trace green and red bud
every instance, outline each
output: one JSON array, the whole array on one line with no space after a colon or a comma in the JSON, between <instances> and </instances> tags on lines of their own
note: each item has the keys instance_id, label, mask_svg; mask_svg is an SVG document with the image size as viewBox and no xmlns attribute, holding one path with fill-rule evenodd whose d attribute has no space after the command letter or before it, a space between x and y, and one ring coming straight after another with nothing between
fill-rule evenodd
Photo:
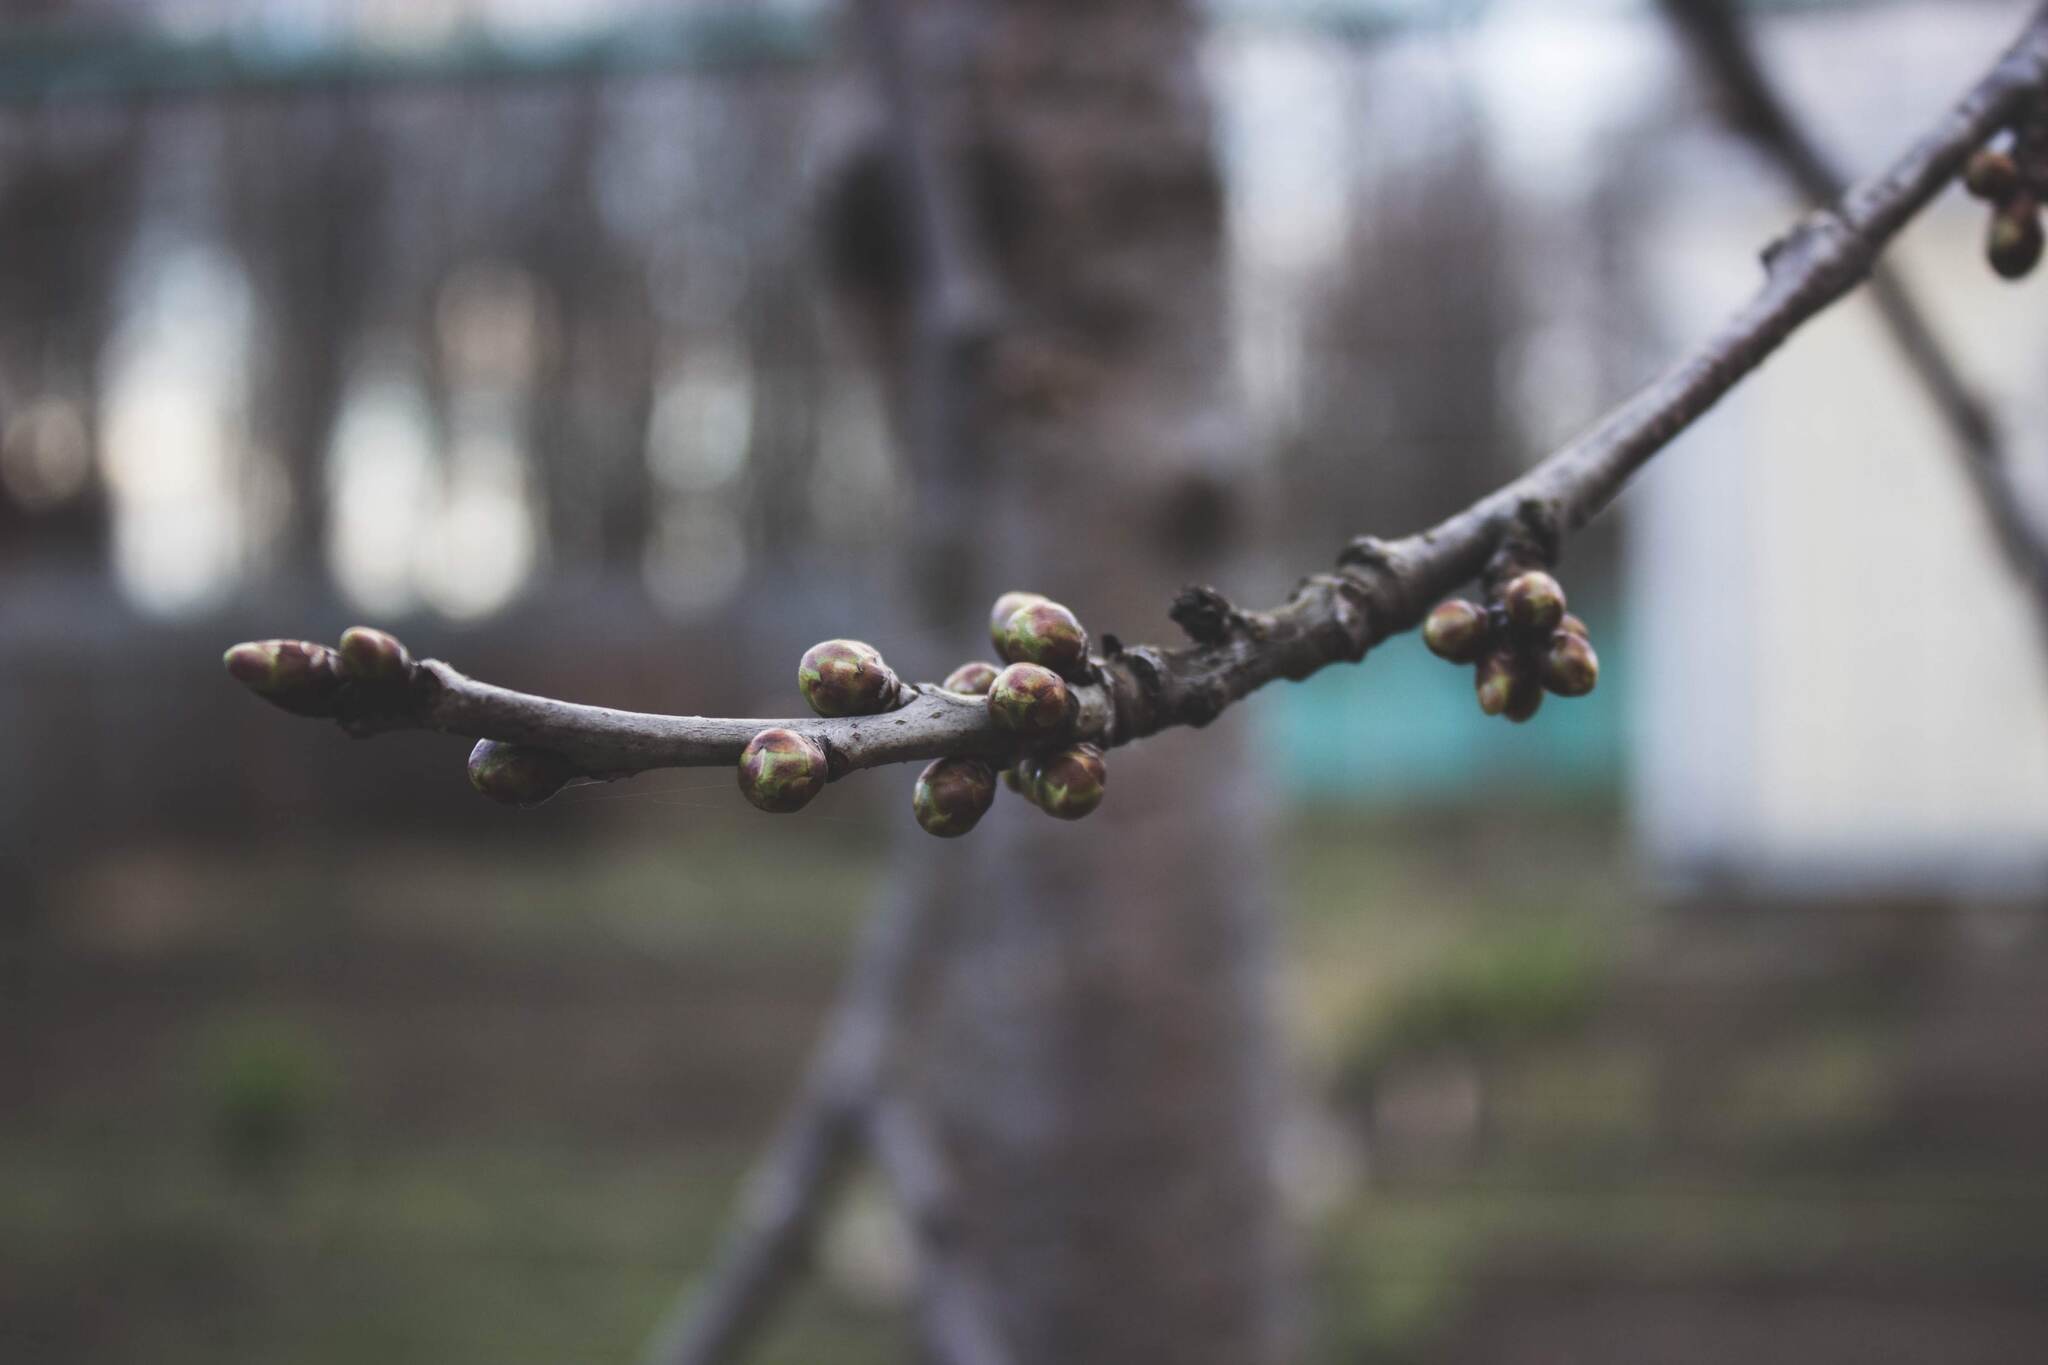
<instances>
[{"instance_id":1,"label":"green and red bud","mask_svg":"<svg viewBox=\"0 0 2048 1365\"><path fill-rule=\"evenodd\" d=\"M1004 630L1012 616L1022 607L1038 602L1047 600L1042 594L1023 591L1011 591L1004 593L995 600L989 620L989 629L991 641L1000 652Z\"/></svg>"},{"instance_id":2,"label":"green and red bud","mask_svg":"<svg viewBox=\"0 0 2048 1365\"><path fill-rule=\"evenodd\" d=\"M986 695L1000 670L995 665L982 661L971 661L960 666L951 672L941 684L942 689L949 692L967 695Z\"/></svg>"},{"instance_id":3,"label":"green and red bud","mask_svg":"<svg viewBox=\"0 0 2048 1365\"><path fill-rule=\"evenodd\" d=\"M1586 638L1561 629L1554 633L1541 662L1541 679L1544 687L1555 694L1566 697L1584 696L1594 690L1600 674L1597 655Z\"/></svg>"},{"instance_id":4,"label":"green and red bud","mask_svg":"<svg viewBox=\"0 0 2048 1365\"><path fill-rule=\"evenodd\" d=\"M467 772L473 788L490 799L509 805L533 806L545 801L578 775L578 770L563 757L539 748L486 739L476 743L468 759Z\"/></svg>"},{"instance_id":5,"label":"green and red bud","mask_svg":"<svg viewBox=\"0 0 2048 1365\"><path fill-rule=\"evenodd\" d=\"M1988 261L1999 276L2009 280L2016 280L2030 274L2043 255L2044 237L2039 205L2031 195L2018 192L1993 215L1986 251Z\"/></svg>"},{"instance_id":6,"label":"green and red bud","mask_svg":"<svg viewBox=\"0 0 2048 1365\"><path fill-rule=\"evenodd\" d=\"M1516 720L1525 720L1534 714L1541 701L1542 691L1533 663L1517 650L1503 648L1492 651L1479 664L1474 678L1480 710L1490 716L1504 715Z\"/></svg>"},{"instance_id":7,"label":"green and red bud","mask_svg":"<svg viewBox=\"0 0 2048 1365\"><path fill-rule=\"evenodd\" d=\"M1061 819L1078 820L1093 812L1102 802L1106 780L1106 766L1101 749L1091 744L1082 743L1060 750L1042 759L1037 766L1036 778L1031 789L1034 802L1048 814Z\"/></svg>"},{"instance_id":8,"label":"green and red bud","mask_svg":"<svg viewBox=\"0 0 2048 1365\"><path fill-rule=\"evenodd\" d=\"M901 686L896 675L875 648L861 641L837 639L814 644L801 658L797 681L806 701L819 716L834 717L875 714L892 709L897 703Z\"/></svg>"},{"instance_id":9,"label":"green and red bud","mask_svg":"<svg viewBox=\"0 0 2048 1365\"><path fill-rule=\"evenodd\" d=\"M1005 786L1035 803L1034 785L1036 780L1036 765L1028 758L1003 768L1001 778Z\"/></svg>"},{"instance_id":10,"label":"green and red bud","mask_svg":"<svg viewBox=\"0 0 2048 1365\"><path fill-rule=\"evenodd\" d=\"M988 694L988 705L991 718L998 728L1021 735L1047 738L1068 726L1072 709L1072 697L1064 681L1050 669L1032 663L1014 663L1002 671L993 682Z\"/></svg>"},{"instance_id":11,"label":"green and red bud","mask_svg":"<svg viewBox=\"0 0 2048 1365\"><path fill-rule=\"evenodd\" d=\"M806 735L780 727L762 730L745 746L738 765L738 783L743 796L758 809L773 814L793 813L803 808L822 791L829 775L828 759L822 747Z\"/></svg>"},{"instance_id":12,"label":"green and red bud","mask_svg":"<svg viewBox=\"0 0 2048 1365\"><path fill-rule=\"evenodd\" d=\"M1005 623L997 640L997 651L1008 663L1034 663L1077 681L1086 676L1089 635L1073 612L1058 603L1042 599L1019 608Z\"/></svg>"},{"instance_id":13,"label":"green and red bud","mask_svg":"<svg viewBox=\"0 0 2048 1365\"><path fill-rule=\"evenodd\" d=\"M337 653L325 645L295 640L267 640L237 644L223 653L223 664L233 679L283 709L310 717L333 714L333 700L344 680Z\"/></svg>"},{"instance_id":14,"label":"green and red bud","mask_svg":"<svg viewBox=\"0 0 2048 1365\"><path fill-rule=\"evenodd\" d=\"M369 627L357 626L344 631L340 638L338 652L341 669L352 681L377 686L396 686L411 680L413 666L411 657L403 644L389 633Z\"/></svg>"},{"instance_id":15,"label":"green and red bud","mask_svg":"<svg viewBox=\"0 0 2048 1365\"><path fill-rule=\"evenodd\" d=\"M1453 663L1471 663L1478 660L1487 647L1490 631L1486 612L1476 604L1462 599L1451 599L1439 604L1426 618L1422 630L1425 645L1437 656Z\"/></svg>"},{"instance_id":16,"label":"green and red bud","mask_svg":"<svg viewBox=\"0 0 2048 1365\"><path fill-rule=\"evenodd\" d=\"M974 827L994 802L996 777L990 766L978 760L963 758L943 758L930 763L920 774L913 789L913 810L920 827L935 836L949 838L964 835Z\"/></svg>"},{"instance_id":17,"label":"green and red bud","mask_svg":"<svg viewBox=\"0 0 2048 1365\"><path fill-rule=\"evenodd\" d=\"M1559 582L1547 572L1536 570L1522 573L1510 581L1502 591L1501 602L1510 628L1524 635L1542 637L1555 630L1566 613L1566 597Z\"/></svg>"},{"instance_id":18,"label":"green and red bud","mask_svg":"<svg viewBox=\"0 0 2048 1365\"><path fill-rule=\"evenodd\" d=\"M1575 615L1567 613L1561 620L1557 629L1561 632L1574 635L1583 640L1591 640L1588 628L1582 619Z\"/></svg>"},{"instance_id":19,"label":"green and red bud","mask_svg":"<svg viewBox=\"0 0 2048 1365\"><path fill-rule=\"evenodd\" d=\"M2020 186L2020 174L2017 164L2009 154L1986 147L1974 153L1965 165L1963 181L1968 192L1975 197L1997 203L2002 203L2016 193Z\"/></svg>"}]
</instances>

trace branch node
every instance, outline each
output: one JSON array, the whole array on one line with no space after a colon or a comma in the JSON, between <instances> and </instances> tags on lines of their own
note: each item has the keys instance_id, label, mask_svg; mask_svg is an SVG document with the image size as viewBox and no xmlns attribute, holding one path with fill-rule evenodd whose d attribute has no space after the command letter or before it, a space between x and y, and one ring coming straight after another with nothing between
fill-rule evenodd
<instances>
[{"instance_id":1,"label":"branch node","mask_svg":"<svg viewBox=\"0 0 2048 1365\"><path fill-rule=\"evenodd\" d=\"M1852 266L1856 275L1867 272L1874 253L1866 242L1835 210L1823 208L1810 211L1789 229L1766 245L1759 256L1767 277L1774 282L1803 276L1815 261L1838 255L1843 264Z\"/></svg>"},{"instance_id":2,"label":"branch node","mask_svg":"<svg viewBox=\"0 0 2048 1365\"><path fill-rule=\"evenodd\" d=\"M1169 616L1196 644L1217 645L1248 629L1246 619L1223 595L1207 585L1188 585L1179 592L1169 611Z\"/></svg>"},{"instance_id":3,"label":"branch node","mask_svg":"<svg viewBox=\"0 0 2048 1365\"><path fill-rule=\"evenodd\" d=\"M1379 571L1392 571L1395 559L1392 545L1380 538L1368 535L1361 535L1351 539L1338 557L1339 566L1356 567Z\"/></svg>"},{"instance_id":4,"label":"branch node","mask_svg":"<svg viewBox=\"0 0 2048 1365\"><path fill-rule=\"evenodd\" d=\"M1314 634L1314 643L1320 656L1354 662L1362 660L1373 643L1373 589L1350 573L1314 573L1303 580L1300 590L1317 589L1329 594L1330 608L1327 620ZM1301 668L1289 671L1284 675L1297 682L1312 673L1318 665L1312 660L1304 660Z\"/></svg>"}]
</instances>

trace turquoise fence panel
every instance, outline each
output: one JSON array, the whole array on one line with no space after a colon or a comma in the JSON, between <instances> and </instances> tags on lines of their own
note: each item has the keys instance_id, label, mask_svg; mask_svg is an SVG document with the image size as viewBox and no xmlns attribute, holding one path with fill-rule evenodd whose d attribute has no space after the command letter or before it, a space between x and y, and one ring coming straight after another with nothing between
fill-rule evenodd
<instances>
[{"instance_id":1,"label":"turquoise fence panel","mask_svg":"<svg viewBox=\"0 0 2048 1365\"><path fill-rule=\"evenodd\" d=\"M1547 698L1541 712L1524 726L1481 715L1474 700L1471 669L1452 667L1430 656L1415 633L1386 642L1360 667L1333 667L1298 685L1280 684L1253 702L1254 720L1280 792L1287 798L1372 804L1420 801L1446 805L1479 798L1498 799L1519 783L1567 798L1601 799L1618 793L1623 777L1624 740L1629 712L1628 641L1616 611L1588 611L1602 665L1600 688L1587 699Z\"/></svg>"}]
</instances>

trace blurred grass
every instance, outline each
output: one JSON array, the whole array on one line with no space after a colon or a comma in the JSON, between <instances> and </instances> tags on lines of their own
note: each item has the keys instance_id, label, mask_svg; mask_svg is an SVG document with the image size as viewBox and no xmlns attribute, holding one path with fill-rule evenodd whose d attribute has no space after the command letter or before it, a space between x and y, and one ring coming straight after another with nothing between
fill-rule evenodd
<instances>
[{"instance_id":1,"label":"blurred grass","mask_svg":"<svg viewBox=\"0 0 2048 1365\"><path fill-rule=\"evenodd\" d=\"M26 1059L0 1123L0 1360L256 1362L630 1361L717 1240L744 1171L796 1076L878 872L878 840L851 824L778 843L771 877L751 841L709 832L630 842L138 851L79 873L59 888L51 934L28 945L14 1027ZM1485 1110L1458 1162L1403 1168L1398 1147L1364 1145L1365 1179L1339 1179L1314 1211L1320 1360L1425 1358L1480 1284L1522 1250L1539 1266L1582 1256L1644 1274L1810 1266L1848 1255L2048 1265L2028 1235L2048 1206L2032 1187L1891 1180L1877 1201L1848 1179L1759 1188L1643 1165L1659 1106L1658 1060L1645 1040L1600 1024L1618 961L1645 917L1609 811L1534 807L1413 820L1330 812L1295 819L1276 856L1287 938L1285 1007L1292 1043L1310 1082L1347 1105L1339 1077L1391 1075L1433 1105L1466 1068L1484 1077ZM1810 1141L1864 1125L1883 1095L1883 1037L1839 1020L1748 1059L1722 1108L1731 1142L1782 1129ZM902 1313L873 1289L889 1279L827 1258L758 1358L857 1365L905 1358Z\"/></svg>"}]
</instances>

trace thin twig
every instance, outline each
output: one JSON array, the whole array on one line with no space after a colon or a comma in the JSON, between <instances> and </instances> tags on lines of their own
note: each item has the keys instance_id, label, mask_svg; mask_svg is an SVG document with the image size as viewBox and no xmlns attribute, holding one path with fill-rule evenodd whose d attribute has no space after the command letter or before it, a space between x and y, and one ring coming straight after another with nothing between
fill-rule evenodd
<instances>
[{"instance_id":1,"label":"thin twig","mask_svg":"<svg viewBox=\"0 0 2048 1365\"><path fill-rule=\"evenodd\" d=\"M1870 272L1869 294L1897 348L1964 457L1964 467L2005 558L2030 591L2044 640L2048 644L2048 529L2030 512L2012 478L2006 443L1991 409L1966 381L1901 272L1882 261ZM1795 190L1811 204L1830 202L1842 194L1846 181L1777 88L1755 48L1747 22L1730 0L1661 0L1721 97L1726 121L1757 147Z\"/></svg>"},{"instance_id":2,"label":"thin twig","mask_svg":"<svg viewBox=\"0 0 2048 1365\"><path fill-rule=\"evenodd\" d=\"M1520 534L1553 545L1607 506L1639 468L1686 430L1801 326L1865 280L1880 250L1957 175L1965 159L2048 91L2048 6L2031 18L2017 42L1937 125L1885 171L1850 188L1831 210L1813 213L1764 252L1765 280L1759 292L1696 349L1587 431L1527 473L1427 531L1394 542L1360 539L1345 552L1336 571L1312 576L1281 606L1268 612L1226 612L1198 644L1177 649L1108 645L1088 684L1074 688L1079 703L1069 735L1107 746L1125 743L1171 726L1203 724L1268 681L1301 678L1335 662L1357 662L1376 643L1415 626L1434 600L1475 576L1503 543ZM342 687L321 708L358 734L392 728L429 728L550 748L593 775L608 776L662 766L732 765L753 733L772 724L807 732L827 749L834 777L859 768L945 755L1008 756L1017 744L994 724L979 700L919 687L904 707L875 717L765 721L659 716L575 706L479 684L440 664L419 665L422 682L398 699Z\"/></svg>"}]
</instances>

